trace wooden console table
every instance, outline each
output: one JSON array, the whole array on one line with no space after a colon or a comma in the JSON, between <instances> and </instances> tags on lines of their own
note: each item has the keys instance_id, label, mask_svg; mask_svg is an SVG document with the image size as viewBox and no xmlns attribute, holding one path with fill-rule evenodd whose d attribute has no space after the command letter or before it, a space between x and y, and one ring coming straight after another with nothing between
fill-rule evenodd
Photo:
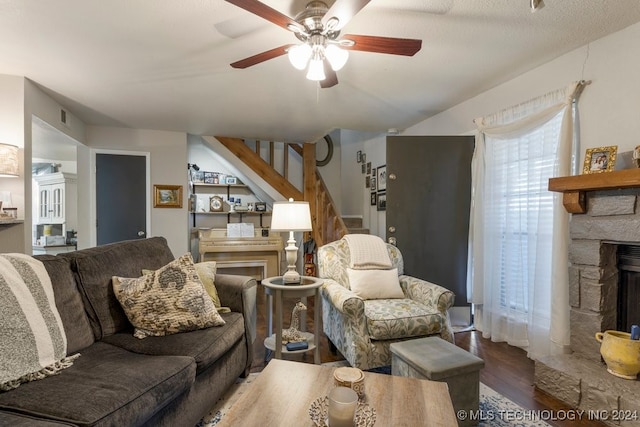
<instances>
[{"instance_id":1,"label":"wooden console table","mask_svg":"<svg viewBox=\"0 0 640 427\"><path fill-rule=\"evenodd\" d=\"M233 238L227 237L225 229L198 230L199 261L218 261L217 270L236 268L242 268L253 269L254 274L247 274L253 276L258 280L279 275L283 248L282 238L279 234L266 237L258 236Z\"/></svg>"},{"instance_id":2,"label":"wooden console table","mask_svg":"<svg viewBox=\"0 0 640 427\"><path fill-rule=\"evenodd\" d=\"M552 178L549 181L548 187L549 191L559 192L563 193L563 204L568 213L586 213L586 203L585 194L587 191L619 189L640 187L640 168L607 172Z\"/></svg>"}]
</instances>

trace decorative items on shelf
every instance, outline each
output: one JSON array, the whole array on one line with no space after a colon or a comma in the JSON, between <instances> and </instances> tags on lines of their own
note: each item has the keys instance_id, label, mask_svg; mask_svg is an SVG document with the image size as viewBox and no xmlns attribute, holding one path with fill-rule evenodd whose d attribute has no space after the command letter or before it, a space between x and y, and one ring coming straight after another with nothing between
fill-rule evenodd
<instances>
[{"instance_id":1,"label":"decorative items on shelf","mask_svg":"<svg viewBox=\"0 0 640 427\"><path fill-rule=\"evenodd\" d=\"M210 211L213 212L222 212L223 210L224 202L223 204L223 199L219 196L215 195L217 196L214 196L210 197Z\"/></svg>"},{"instance_id":2,"label":"decorative items on shelf","mask_svg":"<svg viewBox=\"0 0 640 427\"><path fill-rule=\"evenodd\" d=\"M266 212L266 203L264 202L256 202L254 206L255 206L255 211L258 212Z\"/></svg>"},{"instance_id":3,"label":"decorative items on shelf","mask_svg":"<svg viewBox=\"0 0 640 427\"><path fill-rule=\"evenodd\" d=\"M225 174L226 173L208 171L196 170L192 171L192 182L198 184L211 184L228 185L232 185L239 184L237 177Z\"/></svg>"}]
</instances>

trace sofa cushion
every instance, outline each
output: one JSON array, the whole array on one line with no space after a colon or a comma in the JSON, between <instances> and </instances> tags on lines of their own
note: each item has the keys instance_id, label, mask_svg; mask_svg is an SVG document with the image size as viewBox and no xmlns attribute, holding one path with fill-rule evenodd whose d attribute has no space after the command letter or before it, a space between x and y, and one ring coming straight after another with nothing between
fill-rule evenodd
<instances>
[{"instance_id":1,"label":"sofa cushion","mask_svg":"<svg viewBox=\"0 0 640 427\"><path fill-rule=\"evenodd\" d=\"M205 370L219 359L236 343L243 338L245 332L243 316L239 313L234 312L221 314L226 324L220 327L203 329L161 337L149 337L142 340L135 338L131 333L121 332L104 338L104 342L138 353L152 355L170 355L189 356L195 359L197 366L197 374Z\"/></svg>"},{"instance_id":2,"label":"sofa cushion","mask_svg":"<svg viewBox=\"0 0 640 427\"><path fill-rule=\"evenodd\" d=\"M164 237L155 237L147 239L124 241L80 250L74 252L59 254L58 256L71 259L72 267L78 278L79 284L86 300L85 304L95 338L99 339L130 327L130 323L115 296L111 284L112 276L131 277L139 277L143 268L158 269L175 259Z\"/></svg>"},{"instance_id":3,"label":"sofa cushion","mask_svg":"<svg viewBox=\"0 0 640 427\"><path fill-rule=\"evenodd\" d=\"M36 417L47 417L83 426L102 425L141 425L179 395L189 390L195 378L195 364L192 358L176 356L149 356L133 353L105 343L97 342L84 350L81 357L76 360L73 366L56 375L39 381L28 383L8 393L0 393L0 408Z\"/></svg>"},{"instance_id":4,"label":"sofa cushion","mask_svg":"<svg viewBox=\"0 0 640 427\"><path fill-rule=\"evenodd\" d=\"M0 426L23 427L54 427L73 426L74 424L45 419L14 413L0 411Z\"/></svg>"},{"instance_id":5,"label":"sofa cushion","mask_svg":"<svg viewBox=\"0 0 640 427\"><path fill-rule=\"evenodd\" d=\"M39 255L34 257L42 262L50 277L54 291L55 303L58 309L64 328L67 340L67 354L72 354L91 345L94 341L94 336L85 311L82 297L78 288L68 259L58 257L51 255Z\"/></svg>"},{"instance_id":6,"label":"sofa cushion","mask_svg":"<svg viewBox=\"0 0 640 427\"><path fill-rule=\"evenodd\" d=\"M396 268L387 270L358 270L347 268L350 289L356 294L364 299L378 299L401 298L406 298L400 286L398 275L398 271Z\"/></svg>"},{"instance_id":7,"label":"sofa cushion","mask_svg":"<svg viewBox=\"0 0 640 427\"><path fill-rule=\"evenodd\" d=\"M381 340L398 339L429 335L440 333L446 320L439 312L430 309L425 305L410 299L379 299L364 301L364 309L368 331L372 339Z\"/></svg>"},{"instance_id":8,"label":"sofa cushion","mask_svg":"<svg viewBox=\"0 0 640 427\"><path fill-rule=\"evenodd\" d=\"M146 274L137 278L126 278L114 276L112 280L115 294L131 323L135 328L134 336L140 339L151 336L162 336L223 325L224 321L217 312L212 300L205 290L196 271L191 254L187 253L152 273Z\"/></svg>"}]
</instances>

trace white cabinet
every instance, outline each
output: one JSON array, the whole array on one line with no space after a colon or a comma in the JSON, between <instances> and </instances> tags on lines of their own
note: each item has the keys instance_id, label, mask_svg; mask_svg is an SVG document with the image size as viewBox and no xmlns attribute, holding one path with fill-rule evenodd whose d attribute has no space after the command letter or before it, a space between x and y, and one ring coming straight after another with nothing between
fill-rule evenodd
<instances>
[{"instance_id":1,"label":"white cabinet","mask_svg":"<svg viewBox=\"0 0 640 427\"><path fill-rule=\"evenodd\" d=\"M76 228L77 192L77 184L76 175L66 173L58 172L50 174L38 176L34 178L38 184L38 217L37 222L41 224L65 224L67 229L72 229Z\"/></svg>"}]
</instances>

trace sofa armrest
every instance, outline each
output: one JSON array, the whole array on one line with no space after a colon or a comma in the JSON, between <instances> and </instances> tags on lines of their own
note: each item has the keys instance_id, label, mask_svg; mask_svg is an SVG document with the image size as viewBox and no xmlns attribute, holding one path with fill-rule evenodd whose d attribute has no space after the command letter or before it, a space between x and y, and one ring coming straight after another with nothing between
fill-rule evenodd
<instances>
[{"instance_id":1,"label":"sofa armrest","mask_svg":"<svg viewBox=\"0 0 640 427\"><path fill-rule=\"evenodd\" d=\"M252 345L256 337L257 305L256 307L257 291L257 283L255 279L249 276L222 274L215 274L215 284L217 292L223 307L229 307L231 311L243 313L245 321L245 327L249 344Z\"/></svg>"},{"instance_id":2,"label":"sofa armrest","mask_svg":"<svg viewBox=\"0 0 640 427\"><path fill-rule=\"evenodd\" d=\"M432 307L444 314L449 308L453 306L455 299L455 294L451 291L443 287L433 283L407 275L401 275L399 278L403 291L408 298L418 301L425 305Z\"/></svg>"},{"instance_id":3,"label":"sofa armrest","mask_svg":"<svg viewBox=\"0 0 640 427\"><path fill-rule=\"evenodd\" d=\"M326 298L338 311L344 315L352 318L354 322L364 319L364 300L359 296L350 290L341 285L337 282L331 279L323 279L324 281L320 291L325 294Z\"/></svg>"}]
</instances>

